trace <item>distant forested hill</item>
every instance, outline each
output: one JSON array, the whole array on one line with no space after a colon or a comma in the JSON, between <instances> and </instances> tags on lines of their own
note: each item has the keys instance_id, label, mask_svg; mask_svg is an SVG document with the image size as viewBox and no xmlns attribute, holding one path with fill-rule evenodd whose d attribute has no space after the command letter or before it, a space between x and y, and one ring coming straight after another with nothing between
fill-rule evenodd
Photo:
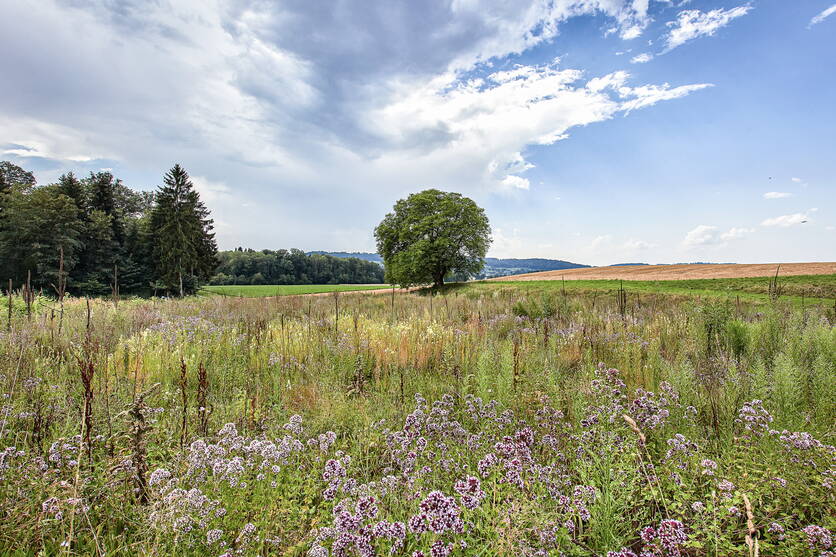
<instances>
[{"instance_id":1,"label":"distant forested hill","mask_svg":"<svg viewBox=\"0 0 836 557\"><path fill-rule=\"evenodd\" d=\"M511 258L507 259L491 258L486 258L485 275L489 278L495 276L507 276L505 275L544 271L569 269L576 268L588 267L590 266L561 260L538 258L519 259Z\"/></svg>"},{"instance_id":2,"label":"distant forested hill","mask_svg":"<svg viewBox=\"0 0 836 557\"><path fill-rule=\"evenodd\" d=\"M557 270L587 267L589 266L565 261L539 258L515 259L486 258L486 263L482 274L475 278L486 278L541 271ZM378 263L382 265L382 259L378 254L366 252L335 252L315 251L308 254L327 255L340 258L355 258Z\"/></svg>"}]
</instances>

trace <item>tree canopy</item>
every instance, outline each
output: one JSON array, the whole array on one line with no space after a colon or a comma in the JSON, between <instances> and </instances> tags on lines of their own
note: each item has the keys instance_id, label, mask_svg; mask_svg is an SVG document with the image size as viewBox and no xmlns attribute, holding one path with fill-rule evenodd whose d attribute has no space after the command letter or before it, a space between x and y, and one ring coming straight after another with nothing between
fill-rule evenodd
<instances>
[{"instance_id":1,"label":"tree canopy","mask_svg":"<svg viewBox=\"0 0 836 557\"><path fill-rule=\"evenodd\" d=\"M445 278L452 273L462 276L470 276L480 272L484 265L484 258L491 243L489 222L483 210L472 200L457 193L428 189L400 200L395 204L393 212L387 214L375 230L378 252L384 260L387 282L404 286L424 284L443 285Z\"/></svg>"}]
</instances>

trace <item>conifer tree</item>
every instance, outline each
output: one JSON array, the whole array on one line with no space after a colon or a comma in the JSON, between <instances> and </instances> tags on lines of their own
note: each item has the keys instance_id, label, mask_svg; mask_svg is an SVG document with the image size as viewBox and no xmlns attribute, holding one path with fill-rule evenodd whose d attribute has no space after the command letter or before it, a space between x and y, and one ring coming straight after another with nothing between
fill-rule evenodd
<instances>
[{"instance_id":1,"label":"conifer tree","mask_svg":"<svg viewBox=\"0 0 836 557\"><path fill-rule=\"evenodd\" d=\"M58 191L63 194L72 199L81 213L86 216L88 208L87 192L85 190L84 184L77 178L73 172L69 172L60 176L58 182Z\"/></svg>"},{"instance_id":2,"label":"conifer tree","mask_svg":"<svg viewBox=\"0 0 836 557\"><path fill-rule=\"evenodd\" d=\"M164 185L159 188L156 194L156 204L151 214L152 253L155 275L170 290L176 289L182 298L186 290L195 291L198 281L207 279L212 273L217 264L216 257L217 249L213 230L213 222L209 217L209 211L201 201L187 172L177 163L165 176Z\"/></svg>"}]
</instances>

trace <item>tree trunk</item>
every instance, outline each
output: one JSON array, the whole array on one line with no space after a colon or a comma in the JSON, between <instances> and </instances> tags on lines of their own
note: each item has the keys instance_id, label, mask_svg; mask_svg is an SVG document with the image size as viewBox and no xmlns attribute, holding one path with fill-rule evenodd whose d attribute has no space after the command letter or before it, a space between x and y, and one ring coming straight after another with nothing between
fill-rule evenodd
<instances>
[{"instance_id":1,"label":"tree trunk","mask_svg":"<svg viewBox=\"0 0 836 557\"><path fill-rule=\"evenodd\" d=\"M445 269L435 275L434 280L433 288L439 288L443 286L444 284L444 276L446 273Z\"/></svg>"},{"instance_id":2,"label":"tree trunk","mask_svg":"<svg viewBox=\"0 0 836 557\"><path fill-rule=\"evenodd\" d=\"M182 299L184 296L183 282L182 271L178 271L179 283L179 294Z\"/></svg>"}]
</instances>

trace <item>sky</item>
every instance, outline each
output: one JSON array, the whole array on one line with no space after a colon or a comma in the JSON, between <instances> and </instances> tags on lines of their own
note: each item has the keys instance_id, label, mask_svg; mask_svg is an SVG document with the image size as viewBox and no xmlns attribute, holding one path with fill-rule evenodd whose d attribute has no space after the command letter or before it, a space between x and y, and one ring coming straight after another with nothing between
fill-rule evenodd
<instances>
[{"instance_id":1,"label":"sky","mask_svg":"<svg viewBox=\"0 0 836 557\"><path fill-rule=\"evenodd\" d=\"M373 229L398 199L430 187L463 193L484 208L494 230L490 256L554 258L595 265L626 263L836 261L836 5L833 0L515 0L275 0L0 0L0 158L34 171L39 183L49 183L68 170L82 175L106 168L134 189L157 188L166 170L178 162L188 170L214 218L219 248L375 251Z\"/></svg>"}]
</instances>

